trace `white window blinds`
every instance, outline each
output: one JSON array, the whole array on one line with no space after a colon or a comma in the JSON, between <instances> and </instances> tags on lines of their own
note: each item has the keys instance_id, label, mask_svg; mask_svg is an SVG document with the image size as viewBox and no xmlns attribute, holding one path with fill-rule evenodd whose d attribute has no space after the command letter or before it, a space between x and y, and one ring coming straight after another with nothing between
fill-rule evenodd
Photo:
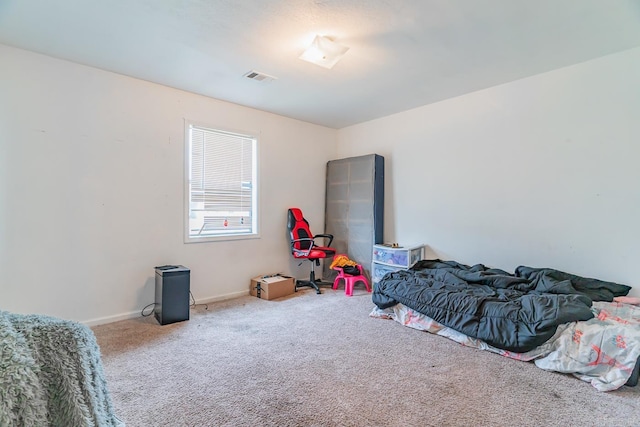
<instances>
[{"instance_id":1,"label":"white window blinds","mask_svg":"<svg viewBox=\"0 0 640 427\"><path fill-rule=\"evenodd\" d=\"M204 128L189 124L189 138L189 238L253 234L257 232L255 179L256 175L256 138L248 136Z\"/></svg>"}]
</instances>

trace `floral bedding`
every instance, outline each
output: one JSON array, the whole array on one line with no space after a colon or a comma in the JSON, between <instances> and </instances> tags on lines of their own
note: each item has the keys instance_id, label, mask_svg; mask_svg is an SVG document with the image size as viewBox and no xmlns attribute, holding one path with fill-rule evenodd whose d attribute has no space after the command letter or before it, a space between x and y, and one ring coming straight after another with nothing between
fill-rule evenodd
<instances>
[{"instance_id":1,"label":"floral bedding","mask_svg":"<svg viewBox=\"0 0 640 427\"><path fill-rule=\"evenodd\" d=\"M592 308L594 318L589 320L566 323L559 326L555 334L543 344L525 353L516 353L492 347L485 342L468 336L444 325L400 303L386 309L374 308L370 315L374 317L392 319L406 326L447 337L463 345L493 352L511 358L524 361L533 361L541 369L572 374L581 380L589 382L599 391L611 391L625 385L631 377L640 354L640 306L616 302L594 302Z\"/></svg>"}]
</instances>

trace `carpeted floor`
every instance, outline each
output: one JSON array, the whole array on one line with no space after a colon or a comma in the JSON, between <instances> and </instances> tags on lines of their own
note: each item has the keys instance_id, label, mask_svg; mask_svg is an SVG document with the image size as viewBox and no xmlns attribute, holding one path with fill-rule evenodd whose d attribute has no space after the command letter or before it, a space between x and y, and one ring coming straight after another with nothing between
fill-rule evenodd
<instances>
[{"instance_id":1,"label":"carpeted floor","mask_svg":"<svg viewBox=\"0 0 640 427\"><path fill-rule=\"evenodd\" d=\"M521 362L462 346L445 338L407 328L393 321L368 317L373 305L369 294L357 287L353 297L346 297L343 290L324 289L321 296L307 289L279 300L267 301L248 296L192 309L190 321L160 326L152 316L93 327L102 352L104 366L117 414L129 427L146 426L640 426L640 387L625 387L609 393L597 392L592 386L569 375L543 371L531 363Z\"/></svg>"}]
</instances>

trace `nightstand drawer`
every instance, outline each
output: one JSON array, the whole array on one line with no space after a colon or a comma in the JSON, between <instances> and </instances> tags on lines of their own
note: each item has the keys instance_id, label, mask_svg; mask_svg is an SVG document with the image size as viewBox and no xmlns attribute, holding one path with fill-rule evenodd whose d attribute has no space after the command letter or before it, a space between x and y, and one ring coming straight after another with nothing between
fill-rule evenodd
<instances>
[{"instance_id":1,"label":"nightstand drawer","mask_svg":"<svg viewBox=\"0 0 640 427\"><path fill-rule=\"evenodd\" d=\"M397 267L376 263L372 263L371 279L374 285L378 283L386 273L402 270L406 269L402 267Z\"/></svg>"},{"instance_id":2,"label":"nightstand drawer","mask_svg":"<svg viewBox=\"0 0 640 427\"><path fill-rule=\"evenodd\" d=\"M391 266L396 266L404 268L408 268L416 262L420 260L424 257L424 245L405 247L400 247L396 248L382 245L374 245L372 259L374 263L379 263Z\"/></svg>"}]
</instances>

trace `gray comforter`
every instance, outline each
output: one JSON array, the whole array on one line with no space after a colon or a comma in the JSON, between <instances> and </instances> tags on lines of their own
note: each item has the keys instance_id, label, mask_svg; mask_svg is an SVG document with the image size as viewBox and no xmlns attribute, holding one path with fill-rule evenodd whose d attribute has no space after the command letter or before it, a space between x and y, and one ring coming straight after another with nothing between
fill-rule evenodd
<instances>
[{"instance_id":1,"label":"gray comforter","mask_svg":"<svg viewBox=\"0 0 640 427\"><path fill-rule=\"evenodd\" d=\"M490 269L481 264L469 266L452 261L424 260L417 263L410 269L387 274L375 287L372 298L374 303L382 309L401 303L439 322L468 336L480 339L497 348L520 353L531 350L551 338L560 324L575 321L587 320L593 317L591 309L592 301L611 301L614 296L626 295L631 288L625 285L577 276L552 269L541 269L526 267L518 267L514 275L498 269Z\"/></svg>"}]
</instances>

